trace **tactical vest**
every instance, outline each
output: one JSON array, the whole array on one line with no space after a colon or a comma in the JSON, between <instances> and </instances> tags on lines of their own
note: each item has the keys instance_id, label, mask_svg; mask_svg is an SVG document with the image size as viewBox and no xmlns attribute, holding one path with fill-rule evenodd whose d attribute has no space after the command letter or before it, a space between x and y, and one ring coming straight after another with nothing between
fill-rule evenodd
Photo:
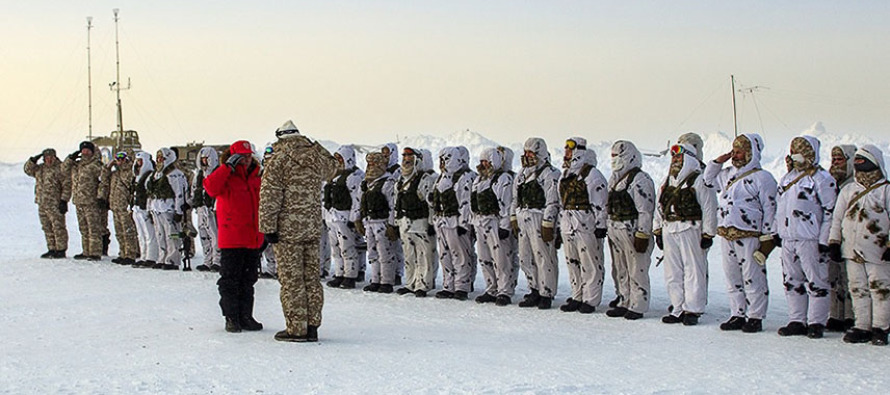
<instances>
[{"instance_id":1,"label":"tactical vest","mask_svg":"<svg viewBox=\"0 0 890 395\"><path fill-rule=\"evenodd\" d=\"M626 173L624 177L626 187L622 190L618 191L611 189L608 194L607 211L611 220L616 221L625 221L636 220L639 215L632 197L628 190L633 182L636 175L641 172L641 168L633 168ZM614 185L620 184L622 179Z\"/></svg>"},{"instance_id":2,"label":"tactical vest","mask_svg":"<svg viewBox=\"0 0 890 395\"><path fill-rule=\"evenodd\" d=\"M215 199L209 196L206 192L203 186L204 174L203 170L199 170L195 181L195 185L192 202L194 207L214 207Z\"/></svg>"},{"instance_id":3,"label":"tactical vest","mask_svg":"<svg viewBox=\"0 0 890 395\"><path fill-rule=\"evenodd\" d=\"M330 182L325 185L323 192L323 204L325 209L329 209L333 208L340 211L346 211L352 209L352 197L346 184L349 176L357 171L357 167L352 167L351 169L342 171L335 181Z\"/></svg>"},{"instance_id":4,"label":"tactical vest","mask_svg":"<svg viewBox=\"0 0 890 395\"><path fill-rule=\"evenodd\" d=\"M383 219L387 219L389 216L390 207L382 190L386 180L380 179L369 188L366 180L362 182L361 187L363 193L361 198L360 211L362 218L376 220Z\"/></svg>"},{"instance_id":5,"label":"tactical vest","mask_svg":"<svg viewBox=\"0 0 890 395\"><path fill-rule=\"evenodd\" d=\"M400 168L400 165L397 163L390 166L386 169L386 171L392 174L397 174L394 172Z\"/></svg>"},{"instance_id":6,"label":"tactical vest","mask_svg":"<svg viewBox=\"0 0 890 395\"><path fill-rule=\"evenodd\" d=\"M578 174L570 174L561 180L559 186L560 195L564 210L569 210L590 211L591 207L585 179L593 168L590 164L584 164Z\"/></svg>"},{"instance_id":7,"label":"tactical vest","mask_svg":"<svg viewBox=\"0 0 890 395\"><path fill-rule=\"evenodd\" d=\"M406 217L411 220L415 220L429 217L429 205L425 200L419 197L417 191L420 183L425 173L417 173L409 182L406 189L402 189L405 187L404 179L400 179L397 185L398 193L395 209L395 218L401 218Z\"/></svg>"},{"instance_id":8,"label":"tactical vest","mask_svg":"<svg viewBox=\"0 0 890 395\"><path fill-rule=\"evenodd\" d=\"M440 192L437 188L433 190L432 197L433 207L436 214L445 217L459 216L459 203L456 194L455 187L462 175L469 171L468 169L461 169L456 172L452 178L452 186L447 190Z\"/></svg>"},{"instance_id":9,"label":"tactical vest","mask_svg":"<svg viewBox=\"0 0 890 395\"><path fill-rule=\"evenodd\" d=\"M669 186L667 180L662 187L662 191L659 202L663 217L667 222L701 220L702 218L702 210L697 198L693 185L700 173L696 172L691 174L682 182L677 186Z\"/></svg>"},{"instance_id":10,"label":"tactical vest","mask_svg":"<svg viewBox=\"0 0 890 395\"><path fill-rule=\"evenodd\" d=\"M529 209L543 209L546 204L546 196L543 188L537 178L542 174L544 170L549 169L549 166L544 165L534 173L536 179L530 182L525 182L518 187L518 207Z\"/></svg>"},{"instance_id":11,"label":"tactical vest","mask_svg":"<svg viewBox=\"0 0 890 395\"><path fill-rule=\"evenodd\" d=\"M497 197L494 192L490 183L488 188L480 192L474 191L471 194L471 208L472 212L478 215L496 215L500 213L500 208ZM493 183L505 172L498 170L493 173L491 179Z\"/></svg>"},{"instance_id":12,"label":"tactical vest","mask_svg":"<svg viewBox=\"0 0 890 395\"><path fill-rule=\"evenodd\" d=\"M139 207L140 209L145 210L147 209L148 190L145 182L147 178L151 176L151 172L147 172L135 180L134 192L133 199L133 206Z\"/></svg>"},{"instance_id":13,"label":"tactical vest","mask_svg":"<svg viewBox=\"0 0 890 395\"><path fill-rule=\"evenodd\" d=\"M175 194L169 182L167 175L175 168L172 165L163 170L163 176L157 179L153 176L150 177L147 184L148 196L157 199L163 200L175 198Z\"/></svg>"}]
</instances>

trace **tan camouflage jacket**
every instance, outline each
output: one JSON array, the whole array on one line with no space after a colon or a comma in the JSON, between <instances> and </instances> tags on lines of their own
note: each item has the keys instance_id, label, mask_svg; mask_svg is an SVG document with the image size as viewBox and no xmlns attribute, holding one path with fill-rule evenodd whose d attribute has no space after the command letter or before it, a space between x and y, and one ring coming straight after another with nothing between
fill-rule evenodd
<instances>
[{"instance_id":1,"label":"tan camouflage jacket","mask_svg":"<svg viewBox=\"0 0 890 395\"><path fill-rule=\"evenodd\" d=\"M57 160L55 164L49 165L43 163L39 164L26 160L24 167L24 171L29 177L34 177L36 181L35 190L35 203L42 205L47 204L57 208L61 200L68 201L71 196L71 179L64 171L61 162Z\"/></svg>"},{"instance_id":2,"label":"tan camouflage jacket","mask_svg":"<svg viewBox=\"0 0 890 395\"><path fill-rule=\"evenodd\" d=\"M337 169L337 162L327 150L303 136L297 136L282 138L272 146L275 153L267 162L263 174L260 192L260 233L278 233L281 241L288 242L301 242L318 241L321 235L321 203L318 192L321 188L322 181L329 179Z\"/></svg>"},{"instance_id":3,"label":"tan camouflage jacket","mask_svg":"<svg viewBox=\"0 0 890 395\"><path fill-rule=\"evenodd\" d=\"M98 193L98 196L107 200L112 211L119 212L127 210L133 195L134 175L132 171L133 161L127 161L122 165L104 166Z\"/></svg>"},{"instance_id":4,"label":"tan camouflage jacket","mask_svg":"<svg viewBox=\"0 0 890 395\"><path fill-rule=\"evenodd\" d=\"M103 170L103 165L98 154L94 154L88 159L82 158L78 161L68 158L63 164L63 171L71 173L72 185L72 203L75 205L95 205L99 196L98 192L100 180Z\"/></svg>"}]
</instances>

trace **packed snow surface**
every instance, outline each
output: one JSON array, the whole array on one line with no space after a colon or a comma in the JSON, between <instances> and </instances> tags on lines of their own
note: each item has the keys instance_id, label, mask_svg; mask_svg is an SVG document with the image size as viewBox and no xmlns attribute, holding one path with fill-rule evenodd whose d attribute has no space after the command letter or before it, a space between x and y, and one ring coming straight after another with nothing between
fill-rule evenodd
<instances>
[{"instance_id":1,"label":"packed snow surface","mask_svg":"<svg viewBox=\"0 0 890 395\"><path fill-rule=\"evenodd\" d=\"M826 333L825 339L781 338L774 332L787 321L778 252L769 258L770 306L762 334L722 333L717 326L729 316L719 246L711 249L709 304L699 326L665 325L660 320L669 304L660 267L654 266L660 252L653 253L651 310L639 322L605 317L603 304L591 315L518 308L515 303L528 289L522 277L512 306L502 307L450 300L364 293L359 290L325 289L324 319L318 344L277 343L273 333L285 328L275 280L257 282L255 317L267 327L261 332L225 333L213 273L159 271L118 266L108 261L43 260L36 257L46 250L33 201L33 184L17 165L0 165L0 178L5 192L0 196L0 261L4 274L0 279L0 393L252 393L285 394L312 393L880 393L890 388L888 347L844 344L839 333ZM718 134L706 136L706 159L726 151L731 138ZM68 213L69 257L81 251L74 210ZM666 169L667 158L647 158L645 167L660 184ZM562 260L557 306L570 294L567 274ZM606 173L609 143L595 145ZM823 134L823 163L830 145L844 138ZM781 155L764 166L780 176ZM604 301L615 296L607 273ZM476 279L476 290L484 288L481 273ZM483 147L488 140L478 139L475 144Z\"/></svg>"}]
</instances>

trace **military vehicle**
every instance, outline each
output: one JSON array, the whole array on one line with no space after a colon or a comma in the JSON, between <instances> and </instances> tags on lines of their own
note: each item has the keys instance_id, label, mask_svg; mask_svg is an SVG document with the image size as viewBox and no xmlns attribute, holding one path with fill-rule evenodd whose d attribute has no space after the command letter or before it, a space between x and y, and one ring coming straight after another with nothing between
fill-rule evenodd
<instances>
[{"instance_id":1,"label":"military vehicle","mask_svg":"<svg viewBox=\"0 0 890 395\"><path fill-rule=\"evenodd\" d=\"M221 158L224 153L228 152L229 146L227 145L212 145L192 141L183 146L171 146L170 148L176 153L177 157L176 165L179 169L188 174L191 174L196 168L196 160L200 150L204 147L213 147Z\"/></svg>"}]
</instances>

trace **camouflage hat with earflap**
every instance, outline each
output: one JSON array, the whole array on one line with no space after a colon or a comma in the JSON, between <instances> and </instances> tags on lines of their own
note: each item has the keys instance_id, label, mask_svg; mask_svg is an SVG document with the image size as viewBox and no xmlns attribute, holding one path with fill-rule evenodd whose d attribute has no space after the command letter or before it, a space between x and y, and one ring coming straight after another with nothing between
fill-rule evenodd
<instances>
[{"instance_id":1,"label":"camouflage hat with earflap","mask_svg":"<svg viewBox=\"0 0 890 395\"><path fill-rule=\"evenodd\" d=\"M45 156L51 156L55 157L56 156L56 152L55 149L51 148L46 148L46 149L42 151L42 155Z\"/></svg>"},{"instance_id":2,"label":"camouflage hat with earflap","mask_svg":"<svg viewBox=\"0 0 890 395\"><path fill-rule=\"evenodd\" d=\"M292 121L293 120L289 120L282 125L282 126L277 129L275 133L276 137L281 138L289 136L301 135L299 131Z\"/></svg>"}]
</instances>

